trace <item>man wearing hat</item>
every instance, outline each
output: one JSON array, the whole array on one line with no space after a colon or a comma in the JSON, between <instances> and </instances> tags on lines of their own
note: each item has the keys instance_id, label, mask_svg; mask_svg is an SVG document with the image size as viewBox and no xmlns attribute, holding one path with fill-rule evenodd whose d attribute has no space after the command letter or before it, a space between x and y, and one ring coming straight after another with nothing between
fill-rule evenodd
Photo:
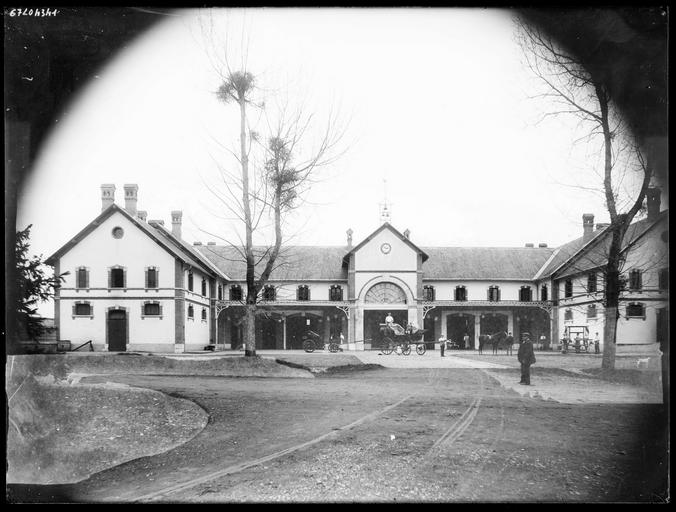
<instances>
[{"instance_id":1,"label":"man wearing hat","mask_svg":"<svg viewBox=\"0 0 676 512\"><path fill-rule=\"evenodd\" d=\"M518 350L517 358L521 365L521 379L519 383L523 385L530 385L530 366L536 362L532 343L529 337L525 336Z\"/></svg>"}]
</instances>

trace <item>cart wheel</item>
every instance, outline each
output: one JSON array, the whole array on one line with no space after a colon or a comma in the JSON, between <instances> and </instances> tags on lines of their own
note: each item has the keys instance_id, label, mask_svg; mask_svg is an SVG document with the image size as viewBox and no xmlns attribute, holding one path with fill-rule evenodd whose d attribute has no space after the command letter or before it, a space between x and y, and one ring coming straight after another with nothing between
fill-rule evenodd
<instances>
[{"instance_id":1,"label":"cart wheel","mask_svg":"<svg viewBox=\"0 0 676 512\"><path fill-rule=\"evenodd\" d=\"M411 348L409 344L407 343L403 343L402 346L402 351L403 355L409 355L411 352Z\"/></svg>"},{"instance_id":2,"label":"cart wheel","mask_svg":"<svg viewBox=\"0 0 676 512\"><path fill-rule=\"evenodd\" d=\"M314 342L310 340L307 339L303 341L303 348L306 352L310 353L314 352L315 347L314 346Z\"/></svg>"},{"instance_id":3,"label":"cart wheel","mask_svg":"<svg viewBox=\"0 0 676 512\"><path fill-rule=\"evenodd\" d=\"M418 355L422 355L425 354L426 350L426 347L424 343L420 344L417 344L416 347L416 351Z\"/></svg>"},{"instance_id":4,"label":"cart wheel","mask_svg":"<svg viewBox=\"0 0 676 512\"><path fill-rule=\"evenodd\" d=\"M330 343L329 346L329 351L333 353L339 352L339 345L336 343Z\"/></svg>"},{"instance_id":5,"label":"cart wheel","mask_svg":"<svg viewBox=\"0 0 676 512\"><path fill-rule=\"evenodd\" d=\"M381 349L384 354L388 355L392 353L394 349L394 345L391 339L387 337L382 340L382 342Z\"/></svg>"}]
</instances>

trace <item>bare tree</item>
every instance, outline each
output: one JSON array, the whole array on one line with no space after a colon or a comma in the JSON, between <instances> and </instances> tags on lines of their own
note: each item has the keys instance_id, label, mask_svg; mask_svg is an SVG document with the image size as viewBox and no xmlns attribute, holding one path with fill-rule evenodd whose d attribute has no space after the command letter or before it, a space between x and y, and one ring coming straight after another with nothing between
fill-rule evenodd
<instances>
[{"instance_id":1,"label":"bare tree","mask_svg":"<svg viewBox=\"0 0 676 512\"><path fill-rule=\"evenodd\" d=\"M596 76L585 68L580 58L560 46L554 39L537 27L520 18L516 20L517 26L517 40L522 49L526 64L535 75L545 86L546 91L538 96L555 106L543 116L573 115L588 129L585 143L597 144L602 153L602 167L600 188L603 192L610 220L607 230L609 241L603 268L606 279L604 293L604 346L602 368L613 369L615 362L617 325L622 288L621 272L624 258L627 254L623 251L625 234L636 215L642 209L652 174L649 166L642 157L641 141L635 141L620 114L613 106L608 85L602 76Z\"/></svg>"},{"instance_id":2,"label":"bare tree","mask_svg":"<svg viewBox=\"0 0 676 512\"><path fill-rule=\"evenodd\" d=\"M286 263L284 245L291 236L285 232L285 221L292 212L304 204L309 190L318 179L320 169L334 162L344 151L338 150L346 129L339 127L336 114L329 112L322 128L318 130L314 114L308 114L304 105L294 108L286 101L280 105L273 101L264 101L261 97L265 91L259 85L257 77L247 69L246 47L241 64L234 70L227 54L227 48L223 48L222 59L211 61L221 80L216 95L223 104L236 106L239 120L239 147L233 150L223 146L237 162L238 171L231 171L223 162L216 161L220 176L220 187L209 186L210 191L239 227L237 241L225 240L246 267L246 291L241 303L244 309L243 333L246 356L255 356L255 319L265 297L264 292L273 272ZM251 127L252 113L256 113L257 125L263 125L264 135ZM214 41L212 35L213 25L211 22L207 31L203 31L213 45ZM267 243L261 245L258 240L267 235Z\"/></svg>"}]
</instances>

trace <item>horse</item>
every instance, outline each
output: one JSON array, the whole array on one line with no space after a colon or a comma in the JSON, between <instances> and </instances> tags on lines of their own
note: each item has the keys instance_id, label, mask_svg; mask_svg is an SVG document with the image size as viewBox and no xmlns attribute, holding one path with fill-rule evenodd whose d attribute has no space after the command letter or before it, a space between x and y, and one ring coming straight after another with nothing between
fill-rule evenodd
<instances>
[{"instance_id":1,"label":"horse","mask_svg":"<svg viewBox=\"0 0 676 512\"><path fill-rule=\"evenodd\" d=\"M490 334L490 339L492 346L494 355L498 354L500 343L507 339L507 333L504 331L500 331L491 335Z\"/></svg>"},{"instance_id":2,"label":"horse","mask_svg":"<svg viewBox=\"0 0 676 512\"><path fill-rule=\"evenodd\" d=\"M479 336L479 354L483 354L483 348L486 343L490 341L490 336L485 334L483 334Z\"/></svg>"},{"instance_id":3,"label":"horse","mask_svg":"<svg viewBox=\"0 0 676 512\"><path fill-rule=\"evenodd\" d=\"M509 335L508 334L505 338L506 350L506 354L511 356L513 353L513 348L514 340L513 336Z\"/></svg>"}]
</instances>

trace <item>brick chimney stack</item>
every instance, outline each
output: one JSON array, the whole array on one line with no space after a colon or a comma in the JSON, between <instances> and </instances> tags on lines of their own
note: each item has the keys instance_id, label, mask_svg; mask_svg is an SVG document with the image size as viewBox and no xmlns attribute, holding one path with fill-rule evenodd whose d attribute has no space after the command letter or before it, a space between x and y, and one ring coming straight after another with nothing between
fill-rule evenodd
<instances>
[{"instance_id":1,"label":"brick chimney stack","mask_svg":"<svg viewBox=\"0 0 676 512\"><path fill-rule=\"evenodd\" d=\"M660 213L661 197L661 189L652 187L648 188L646 196L647 206L647 217L649 221L655 221Z\"/></svg>"},{"instance_id":2,"label":"brick chimney stack","mask_svg":"<svg viewBox=\"0 0 676 512\"><path fill-rule=\"evenodd\" d=\"M182 237L182 211L171 211L172 227L172 233L176 238L181 239Z\"/></svg>"},{"instance_id":3,"label":"brick chimney stack","mask_svg":"<svg viewBox=\"0 0 676 512\"><path fill-rule=\"evenodd\" d=\"M125 209L132 217L136 217L137 212L138 190L138 184L124 184Z\"/></svg>"},{"instance_id":4,"label":"brick chimney stack","mask_svg":"<svg viewBox=\"0 0 676 512\"><path fill-rule=\"evenodd\" d=\"M586 242L590 240L593 234L594 228L594 215L586 213L582 215L583 221L583 241Z\"/></svg>"},{"instance_id":5,"label":"brick chimney stack","mask_svg":"<svg viewBox=\"0 0 676 512\"><path fill-rule=\"evenodd\" d=\"M110 206L114 203L115 190L116 188L114 184L102 184L101 187L102 211L106 210Z\"/></svg>"},{"instance_id":6,"label":"brick chimney stack","mask_svg":"<svg viewBox=\"0 0 676 512\"><path fill-rule=\"evenodd\" d=\"M147 221L147 211L138 211L137 213L137 217L140 221L145 222Z\"/></svg>"}]
</instances>

